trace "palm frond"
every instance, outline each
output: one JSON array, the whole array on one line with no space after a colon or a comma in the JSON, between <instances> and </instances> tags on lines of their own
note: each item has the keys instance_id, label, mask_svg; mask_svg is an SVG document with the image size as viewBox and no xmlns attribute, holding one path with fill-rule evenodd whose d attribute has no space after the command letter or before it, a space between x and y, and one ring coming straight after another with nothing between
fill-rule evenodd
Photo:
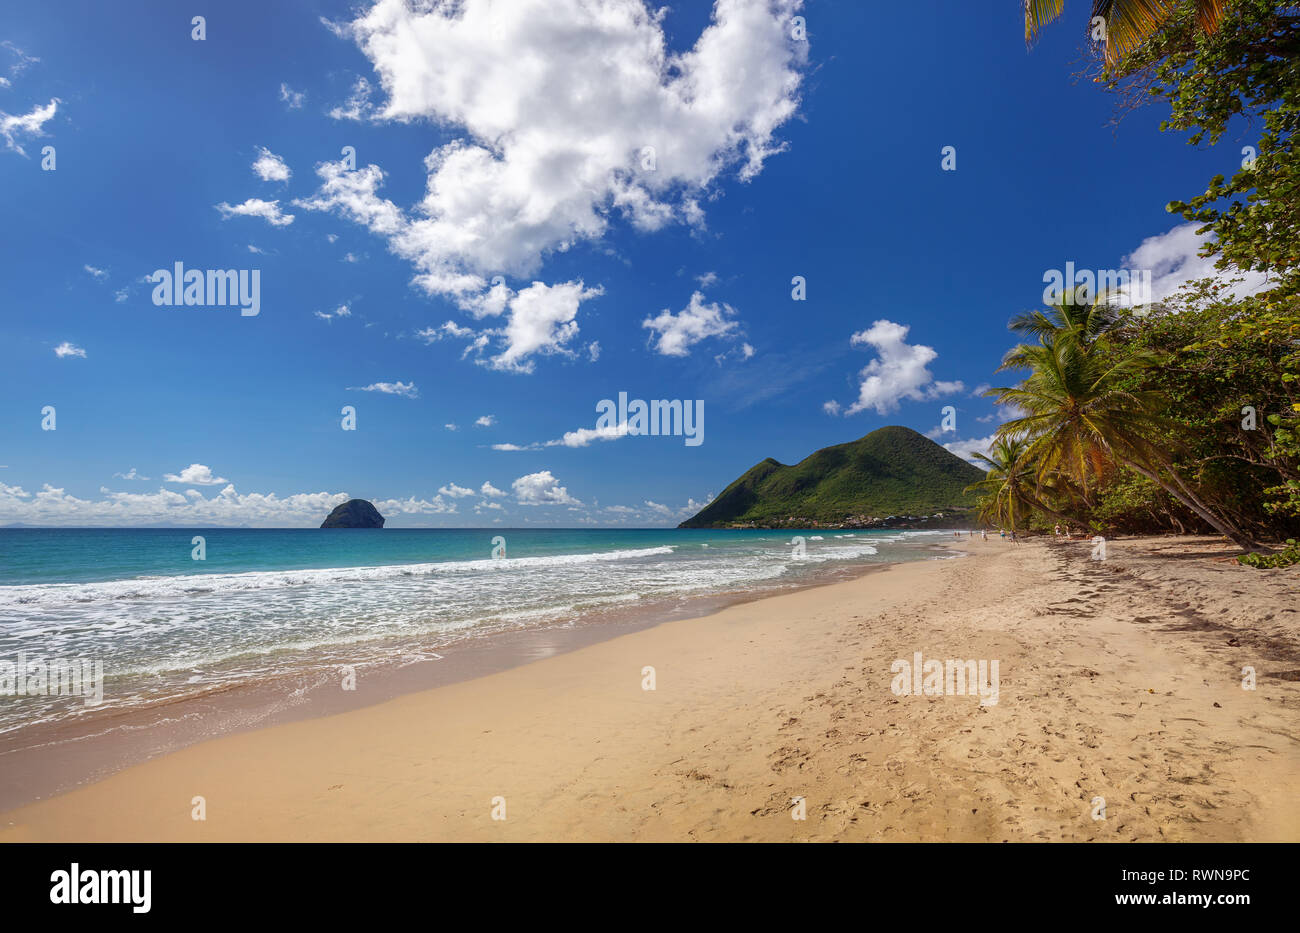
<instances>
[{"instance_id":1,"label":"palm frond","mask_svg":"<svg viewBox=\"0 0 1300 933\"><path fill-rule=\"evenodd\" d=\"M1063 10L1064 0L1024 0L1025 26L1025 37L1027 42L1031 41L1039 29L1059 18Z\"/></svg>"},{"instance_id":2,"label":"palm frond","mask_svg":"<svg viewBox=\"0 0 1300 933\"><path fill-rule=\"evenodd\" d=\"M1197 0L1197 16L1201 26L1206 33L1214 33L1218 28L1224 15L1226 4L1225 0Z\"/></svg>"},{"instance_id":3,"label":"palm frond","mask_svg":"<svg viewBox=\"0 0 1300 933\"><path fill-rule=\"evenodd\" d=\"M1189 0L1093 0L1092 18L1101 17L1105 23L1107 63L1113 64L1135 49L1160 29L1177 8ZM1023 0L1026 42L1031 42L1041 28L1059 18L1063 12L1064 0ZM1207 34L1217 30L1226 12L1227 0L1194 0L1197 21Z\"/></svg>"}]
</instances>

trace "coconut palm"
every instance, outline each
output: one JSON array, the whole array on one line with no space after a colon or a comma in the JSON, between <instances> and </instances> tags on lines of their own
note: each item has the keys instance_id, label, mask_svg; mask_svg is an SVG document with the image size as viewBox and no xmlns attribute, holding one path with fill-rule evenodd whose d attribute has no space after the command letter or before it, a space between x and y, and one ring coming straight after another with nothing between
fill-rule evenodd
<instances>
[{"instance_id":1,"label":"coconut palm","mask_svg":"<svg viewBox=\"0 0 1300 933\"><path fill-rule=\"evenodd\" d=\"M1224 15L1227 0L1093 0L1092 18L1100 17L1105 21L1106 61L1113 64L1160 29L1177 9L1186 3L1193 3L1200 26L1208 34L1216 31ZM1040 28L1057 19L1063 11L1064 0L1024 0L1026 40L1031 41Z\"/></svg>"},{"instance_id":2,"label":"coconut palm","mask_svg":"<svg viewBox=\"0 0 1300 933\"><path fill-rule=\"evenodd\" d=\"M1008 327L1024 337L1041 338L1059 337L1067 331L1078 330L1078 337L1085 343L1091 343L1112 328L1120 318L1113 299L1115 295L1104 292L1093 296L1086 286L1078 286L1044 309L1037 311L1027 311L1012 318Z\"/></svg>"},{"instance_id":3,"label":"coconut palm","mask_svg":"<svg viewBox=\"0 0 1300 933\"><path fill-rule=\"evenodd\" d=\"M1026 445L1019 438L997 436L987 455L972 451L971 455L989 465L987 476L965 488L965 492L981 493L980 519L1000 527L1010 526L1015 531L1019 515L1028 509L1023 494L1034 482L1033 471L1020 460Z\"/></svg>"},{"instance_id":4,"label":"coconut palm","mask_svg":"<svg viewBox=\"0 0 1300 933\"><path fill-rule=\"evenodd\" d=\"M1091 297L1086 287L1080 286L1044 310L1028 311L1013 317L1008 326L1013 331L1025 337L1035 338L1041 341L1075 339L1086 345L1092 343L1116 324L1118 317L1116 306L1106 292Z\"/></svg>"},{"instance_id":5,"label":"coconut palm","mask_svg":"<svg viewBox=\"0 0 1300 933\"><path fill-rule=\"evenodd\" d=\"M1154 482L1216 530L1250 551L1259 545L1214 507L1208 505L1174 468L1168 452L1154 438L1169 435L1175 425L1161 415L1168 402L1156 392L1128 388L1157 359L1151 354L1128 352L1116 359L1078 340L1076 330L1059 339L1048 335L1038 345L1022 344L1007 355L1001 369L1029 369L1029 375L1017 386L990 390L1000 404L1014 404L1027 414L1002 424L998 436L1024 439L1025 447L1020 459L1033 464L1040 479L1058 471L1078 485L1086 502L1096 479L1103 475L1112 462L1126 466Z\"/></svg>"},{"instance_id":6,"label":"coconut palm","mask_svg":"<svg viewBox=\"0 0 1300 933\"><path fill-rule=\"evenodd\" d=\"M1034 492L1039 480L1033 465L1025 458L1026 442L1015 436L1000 436L995 439L987 455L971 451L972 456L988 465L989 469L985 477L966 487L965 492L981 493L982 506L979 513L981 520L1017 531L1023 517L1037 510L1067 523L1075 520L1046 506Z\"/></svg>"}]
</instances>

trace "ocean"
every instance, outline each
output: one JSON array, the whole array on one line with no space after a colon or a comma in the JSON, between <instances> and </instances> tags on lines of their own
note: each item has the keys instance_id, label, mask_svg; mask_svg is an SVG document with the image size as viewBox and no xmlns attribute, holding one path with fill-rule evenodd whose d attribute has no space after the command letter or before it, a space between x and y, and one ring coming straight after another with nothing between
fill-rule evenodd
<instances>
[{"instance_id":1,"label":"ocean","mask_svg":"<svg viewBox=\"0 0 1300 933\"><path fill-rule=\"evenodd\" d=\"M465 641L533 628L596 625L638 614L661 618L682 617L704 597L742 599L808 584L874 564L936 557L931 547L952 532L910 532L474 529L458 530L32 529L0 529L0 688L6 660L103 662L103 701L92 705L68 696L0 696L0 735L38 725L221 693L239 685L288 679L284 690L300 690L338 676L338 670L401 666L443 657ZM195 536L203 537L204 560L195 560Z\"/></svg>"}]
</instances>

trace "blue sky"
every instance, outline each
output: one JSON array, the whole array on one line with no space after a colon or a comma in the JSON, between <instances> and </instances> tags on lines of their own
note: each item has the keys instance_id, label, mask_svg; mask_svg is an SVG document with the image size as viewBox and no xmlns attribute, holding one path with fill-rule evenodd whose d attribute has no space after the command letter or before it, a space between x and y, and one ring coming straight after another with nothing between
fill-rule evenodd
<instances>
[{"instance_id":1,"label":"blue sky","mask_svg":"<svg viewBox=\"0 0 1300 933\"><path fill-rule=\"evenodd\" d=\"M9 10L0 26L0 176L6 221L0 227L0 523L314 525L345 495L373 499L394 526L673 525L765 456L789 462L891 423L911 426L964 453L992 433L1001 416L975 389L993 383L1012 314L1040 304L1045 270L1152 268L1158 294L1202 268L1193 233L1163 208L1238 165L1243 139L1200 151L1159 130L1160 104L1110 125L1116 99L1075 74L1083 63L1085 8L1079 1L1027 51L1017 2L881 4L740 0L647 9L637 0L608 0L600 21L577 1L472 3L461 20L382 3L225 3L208 8L204 40L193 39L192 13L168 2L34 4ZM704 443L669 436L590 439L599 400L629 397L704 401ZM146 276L179 262L189 269L259 270L261 308L156 306ZM957 408L957 431L939 435L942 405ZM941 169L942 147L956 147L956 171ZM792 300L792 277L806 278L806 301ZM792 16L805 17L807 41L792 38ZM345 405L356 408L356 431L340 427ZM55 430L42 430L44 407L54 406Z\"/></svg>"}]
</instances>

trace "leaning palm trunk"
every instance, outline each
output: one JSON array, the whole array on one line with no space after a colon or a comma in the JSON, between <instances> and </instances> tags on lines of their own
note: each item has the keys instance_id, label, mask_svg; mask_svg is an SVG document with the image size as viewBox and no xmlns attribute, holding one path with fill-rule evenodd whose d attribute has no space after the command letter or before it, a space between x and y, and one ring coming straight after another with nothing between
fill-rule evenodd
<instances>
[{"instance_id":1,"label":"leaning palm trunk","mask_svg":"<svg viewBox=\"0 0 1300 933\"><path fill-rule=\"evenodd\" d=\"M1166 479L1156 470L1144 465L1129 457L1116 452L1117 458L1125 465L1159 485L1164 491L1185 506L1213 528L1247 551L1259 551L1261 546L1252 537L1238 528L1227 519L1217 514L1188 487L1182 481L1171 466L1165 465L1173 479L1173 483Z\"/></svg>"},{"instance_id":2,"label":"leaning palm trunk","mask_svg":"<svg viewBox=\"0 0 1300 933\"><path fill-rule=\"evenodd\" d=\"M1048 314L1040 324L1039 344L1020 344L1009 352L1000 368L1030 369L1030 375L1015 388L990 389L1002 404L1017 403L1029 413L1000 426L999 435L1016 435L1029 438L1024 457L1039 460L1039 477L1062 463L1080 482L1086 502L1089 498L1086 480L1092 460L1106 458L1124 465L1158 485L1162 490L1212 527L1248 551L1259 550L1259 544L1218 509L1210 506L1181 478L1154 437L1179 429L1157 414L1169 405L1166 398L1155 391L1130 388L1132 383L1161 361L1153 354L1121 348L1120 356L1106 355L1102 339L1087 340L1080 321L1064 319L1056 323Z\"/></svg>"}]
</instances>

